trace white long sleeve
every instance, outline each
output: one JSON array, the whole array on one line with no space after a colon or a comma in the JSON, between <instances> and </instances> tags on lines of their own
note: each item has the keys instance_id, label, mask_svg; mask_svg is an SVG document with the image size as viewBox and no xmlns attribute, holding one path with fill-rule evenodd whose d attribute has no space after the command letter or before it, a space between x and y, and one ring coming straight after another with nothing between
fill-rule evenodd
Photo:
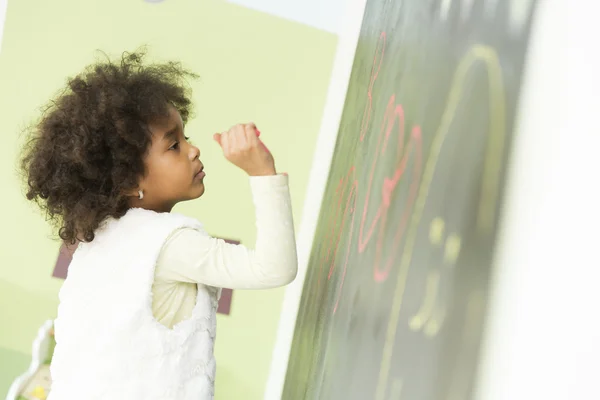
<instances>
[{"instance_id":1,"label":"white long sleeve","mask_svg":"<svg viewBox=\"0 0 600 400\"><path fill-rule=\"evenodd\" d=\"M297 256L288 180L287 175L251 177L250 182L256 213L256 242L254 251L242 245L233 245L211 237L204 233L191 229L181 229L173 233L163 247L157 263L156 280L165 282L176 282L199 283L216 287L239 289L261 289L277 287L288 284L295 278L297 270Z\"/></svg>"}]
</instances>

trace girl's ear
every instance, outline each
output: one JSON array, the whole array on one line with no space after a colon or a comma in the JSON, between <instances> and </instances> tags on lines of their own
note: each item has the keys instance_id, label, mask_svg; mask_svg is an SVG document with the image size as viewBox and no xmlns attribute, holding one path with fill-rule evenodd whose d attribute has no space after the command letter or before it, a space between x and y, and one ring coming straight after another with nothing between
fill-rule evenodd
<instances>
[{"instance_id":1,"label":"girl's ear","mask_svg":"<svg viewBox=\"0 0 600 400\"><path fill-rule=\"evenodd\" d=\"M126 191L125 194L129 199L130 204L133 204L138 202L144 198L144 190L139 187L136 187L136 188Z\"/></svg>"}]
</instances>

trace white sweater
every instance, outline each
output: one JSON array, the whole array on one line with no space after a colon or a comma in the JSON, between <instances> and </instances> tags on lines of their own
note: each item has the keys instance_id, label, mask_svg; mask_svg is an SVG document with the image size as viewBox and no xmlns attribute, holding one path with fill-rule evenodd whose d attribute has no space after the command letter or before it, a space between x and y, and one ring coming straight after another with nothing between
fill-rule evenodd
<instances>
[{"instance_id":1,"label":"white sweater","mask_svg":"<svg viewBox=\"0 0 600 400\"><path fill-rule=\"evenodd\" d=\"M264 196L272 184L287 178L278 176L251 179L257 216L257 242L255 251L239 246L226 246L220 241L210 238L197 221L177 214L161 214L133 208L121 220L109 219L98 230L93 242L80 245L70 265L68 276L60 292L60 303L55 329L57 343L51 367L53 384L48 400L77 400L83 397L92 400L159 400L198 400L213 399L215 371L213 349L216 330L216 310L220 287L239 286L228 284L236 281L231 275L238 274L255 283L245 286L270 287L288 283L295 275L297 266L291 212L282 214L285 202L289 210L289 194L285 180L286 191L274 191L273 196ZM194 293L196 300L191 315L171 329L156 320L152 310L155 267L164 244L169 237L173 249L173 232L191 232L198 237L204 261L194 265L205 272L196 275L205 281L197 283ZM286 234L281 234L280 226L286 226ZM229 264L247 260L236 267Z\"/></svg>"}]
</instances>

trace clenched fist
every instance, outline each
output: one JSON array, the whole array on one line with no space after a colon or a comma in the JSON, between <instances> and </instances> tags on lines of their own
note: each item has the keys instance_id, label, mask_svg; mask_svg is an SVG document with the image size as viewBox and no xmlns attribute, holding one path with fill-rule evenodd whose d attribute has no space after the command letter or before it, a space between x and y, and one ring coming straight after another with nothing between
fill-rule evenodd
<instances>
[{"instance_id":1,"label":"clenched fist","mask_svg":"<svg viewBox=\"0 0 600 400\"><path fill-rule=\"evenodd\" d=\"M214 139L222 148L225 158L251 176L258 176L275 175L276 173L273 157L266 147L258 137L258 132L255 125L251 123L249 124L239 124L234 126L226 132L214 134Z\"/></svg>"}]
</instances>

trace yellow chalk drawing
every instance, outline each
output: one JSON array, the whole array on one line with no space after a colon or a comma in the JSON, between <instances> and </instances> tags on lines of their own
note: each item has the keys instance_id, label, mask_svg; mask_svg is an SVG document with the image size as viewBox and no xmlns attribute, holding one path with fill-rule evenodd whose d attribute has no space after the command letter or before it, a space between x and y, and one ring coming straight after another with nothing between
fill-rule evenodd
<instances>
[{"instance_id":1,"label":"yellow chalk drawing","mask_svg":"<svg viewBox=\"0 0 600 400\"><path fill-rule=\"evenodd\" d=\"M435 308L430 318L427 322L423 331L427 337L432 338L436 336L439 332L444 323L446 314L444 306L438 303Z\"/></svg>"},{"instance_id":2,"label":"yellow chalk drawing","mask_svg":"<svg viewBox=\"0 0 600 400\"><path fill-rule=\"evenodd\" d=\"M440 245L442 242L444 234L445 224L444 220L438 217L434 218L430 226L430 232L429 234L430 242L435 245Z\"/></svg>"},{"instance_id":3,"label":"yellow chalk drawing","mask_svg":"<svg viewBox=\"0 0 600 400\"><path fill-rule=\"evenodd\" d=\"M407 279L415 245L416 237L440 153L463 94L465 82L472 67L481 62L486 67L489 87L489 123L488 142L477 221L478 230L485 232L493 229L500 179L500 169L503 156L506 130L505 96L501 68L496 51L492 47L474 44L460 61L453 79L446 107L442 116L440 125L435 133L423 175L413 213L410 222L400 263L398 276L387 329L378 381L375 394L375 400L384 400L388 379L400 313Z\"/></svg>"},{"instance_id":4,"label":"yellow chalk drawing","mask_svg":"<svg viewBox=\"0 0 600 400\"><path fill-rule=\"evenodd\" d=\"M411 330L417 332L422 330L427 337L432 338L438 334L443 324L446 315L444 303L439 297L441 274L441 270L437 269L429 272L426 283L424 299L417 314L410 319L408 324ZM442 218L437 217L432 220L430 226L429 235L430 241L433 245L440 246L444 243L444 261L447 266L452 268L459 256L461 244L461 238L455 233L448 234L448 238L444 239L445 222Z\"/></svg>"},{"instance_id":5,"label":"yellow chalk drawing","mask_svg":"<svg viewBox=\"0 0 600 400\"><path fill-rule=\"evenodd\" d=\"M421 306L417 314L410 319L409 324L410 329L414 331L418 331L422 329L426 322L430 319L433 312L437 297L440 280L440 272L436 269L428 272L425 292L425 296Z\"/></svg>"},{"instance_id":6,"label":"yellow chalk drawing","mask_svg":"<svg viewBox=\"0 0 600 400\"><path fill-rule=\"evenodd\" d=\"M454 233L450 234L446 240L445 246L444 257L444 261L447 266L453 266L456 262L458 258L460 252L461 244L461 237Z\"/></svg>"}]
</instances>

